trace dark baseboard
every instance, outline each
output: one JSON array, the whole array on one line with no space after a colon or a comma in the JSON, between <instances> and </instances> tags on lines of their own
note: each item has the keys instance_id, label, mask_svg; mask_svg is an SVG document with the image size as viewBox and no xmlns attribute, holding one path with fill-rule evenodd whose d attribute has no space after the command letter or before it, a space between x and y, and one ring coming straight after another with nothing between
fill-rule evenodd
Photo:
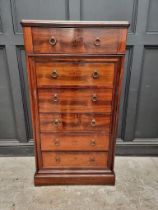
<instances>
[{"instance_id":1,"label":"dark baseboard","mask_svg":"<svg viewBox=\"0 0 158 210\"><path fill-rule=\"evenodd\" d=\"M129 156L158 156L158 139L154 139L150 138L152 139L136 139L133 141L126 142L119 139L117 141L116 150L116 154L122 156L126 155Z\"/></svg>"},{"instance_id":2,"label":"dark baseboard","mask_svg":"<svg viewBox=\"0 0 158 210\"><path fill-rule=\"evenodd\" d=\"M158 156L158 145L138 145L140 146L136 145L129 145L123 144L125 145L117 145L116 148L116 155L121 156Z\"/></svg>"},{"instance_id":3,"label":"dark baseboard","mask_svg":"<svg viewBox=\"0 0 158 210\"><path fill-rule=\"evenodd\" d=\"M31 141L27 143L20 143L16 141L0 141L0 156L34 156L34 148L33 141Z\"/></svg>"}]
</instances>

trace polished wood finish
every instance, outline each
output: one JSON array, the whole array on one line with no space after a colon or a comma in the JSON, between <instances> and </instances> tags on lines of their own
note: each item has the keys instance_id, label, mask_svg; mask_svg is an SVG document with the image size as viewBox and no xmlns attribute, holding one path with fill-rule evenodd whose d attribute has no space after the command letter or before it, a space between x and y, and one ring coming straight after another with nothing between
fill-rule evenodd
<instances>
[{"instance_id":1,"label":"polished wood finish","mask_svg":"<svg viewBox=\"0 0 158 210\"><path fill-rule=\"evenodd\" d=\"M114 172L108 173L105 172L101 174L94 173L84 174L69 174L65 172L66 173L59 174L61 173L53 174L51 173L47 174L35 173L35 186L52 185L90 185L94 184L95 185L114 185L115 183L115 176Z\"/></svg>"},{"instance_id":2,"label":"polished wood finish","mask_svg":"<svg viewBox=\"0 0 158 210\"><path fill-rule=\"evenodd\" d=\"M103 130L107 132L108 133L110 133L111 121L111 116L103 113L86 113L82 114L74 113L55 113L51 114L40 114L40 128L41 132L50 132L69 131L81 131L85 132L90 131L101 131Z\"/></svg>"},{"instance_id":3,"label":"polished wood finish","mask_svg":"<svg viewBox=\"0 0 158 210\"><path fill-rule=\"evenodd\" d=\"M123 75L123 66L125 51L128 22L109 22L69 21L27 21L22 21L24 36L26 54L28 81L29 79L30 96L34 137L35 141L35 152L36 162L35 185L64 184L115 184L114 163L114 156L118 119L120 95L121 93L121 83Z\"/></svg>"},{"instance_id":4,"label":"polished wood finish","mask_svg":"<svg viewBox=\"0 0 158 210\"><path fill-rule=\"evenodd\" d=\"M88 27L86 28L93 27L114 27L118 28L127 29L129 26L129 22L127 21L74 21L56 20L24 20L24 18L21 22L21 25L24 27L22 28L30 26L34 27L62 27L67 28L74 27L72 28L84 27ZM124 41L126 41L125 39Z\"/></svg>"},{"instance_id":5,"label":"polished wood finish","mask_svg":"<svg viewBox=\"0 0 158 210\"><path fill-rule=\"evenodd\" d=\"M89 151L108 151L109 149L109 144L110 138L111 136L106 134L105 132L101 133L95 133L97 132L88 133L88 132L85 134L80 134L79 132L78 136L76 133L63 133L65 134L57 133L41 133L41 150L44 151Z\"/></svg>"},{"instance_id":6,"label":"polished wood finish","mask_svg":"<svg viewBox=\"0 0 158 210\"><path fill-rule=\"evenodd\" d=\"M120 36L119 30L122 30L120 29L115 29L93 28L46 28L48 29L43 28L39 28L35 27L37 28L33 28L32 32L34 47L34 52L37 53L92 53L90 52L97 53L112 53L116 54L120 44L119 39L120 41L119 34Z\"/></svg>"},{"instance_id":7,"label":"polished wood finish","mask_svg":"<svg viewBox=\"0 0 158 210\"><path fill-rule=\"evenodd\" d=\"M84 113L85 111L85 107L87 108L88 112L102 112L111 113L112 111L112 89L100 88L101 89L91 88L87 89L83 88L74 88L76 89L68 88L54 88L48 89L38 89L39 112L42 113L50 113L54 112L54 110L57 112L65 112L68 110L72 113Z\"/></svg>"},{"instance_id":8,"label":"polished wood finish","mask_svg":"<svg viewBox=\"0 0 158 210\"><path fill-rule=\"evenodd\" d=\"M43 162L43 168L53 168L72 169L77 169L77 168L81 169L81 170L86 168L87 169L97 169L97 168L101 169L105 169L107 168L107 164L108 154L107 152L42 152Z\"/></svg>"},{"instance_id":9,"label":"polished wood finish","mask_svg":"<svg viewBox=\"0 0 158 210\"><path fill-rule=\"evenodd\" d=\"M84 59L86 58L78 59L58 59L54 59L49 57L47 57L42 58L36 58L36 65L37 83L38 87L70 86L71 87L73 86L82 87L86 85L94 87L95 86L103 86L108 88L112 88L113 87L115 71L118 62L118 58L108 59ZM84 72L83 70L84 67Z\"/></svg>"}]
</instances>

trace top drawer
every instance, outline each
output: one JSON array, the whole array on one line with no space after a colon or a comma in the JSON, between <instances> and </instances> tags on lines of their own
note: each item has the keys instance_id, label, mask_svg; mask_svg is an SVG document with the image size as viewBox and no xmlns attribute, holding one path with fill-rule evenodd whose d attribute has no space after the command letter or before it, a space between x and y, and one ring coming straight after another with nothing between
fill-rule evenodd
<instances>
[{"instance_id":1,"label":"top drawer","mask_svg":"<svg viewBox=\"0 0 158 210\"><path fill-rule=\"evenodd\" d=\"M126 38L126 29L118 28L47 28L33 27L32 29L33 45L33 49L35 53L87 53L91 54L94 53L115 54L120 53L124 53L125 49L125 45L124 42Z\"/></svg>"}]
</instances>

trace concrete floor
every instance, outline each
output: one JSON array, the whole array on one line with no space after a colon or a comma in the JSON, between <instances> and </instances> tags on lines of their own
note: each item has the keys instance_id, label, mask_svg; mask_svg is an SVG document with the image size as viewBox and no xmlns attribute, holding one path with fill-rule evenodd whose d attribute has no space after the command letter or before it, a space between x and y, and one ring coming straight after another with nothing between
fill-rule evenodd
<instances>
[{"instance_id":1,"label":"concrete floor","mask_svg":"<svg viewBox=\"0 0 158 210\"><path fill-rule=\"evenodd\" d=\"M38 187L34 187L33 183L34 165L34 157L0 157L0 210L158 210L158 158L132 157L116 157L115 170L117 178L116 186L58 186Z\"/></svg>"}]
</instances>

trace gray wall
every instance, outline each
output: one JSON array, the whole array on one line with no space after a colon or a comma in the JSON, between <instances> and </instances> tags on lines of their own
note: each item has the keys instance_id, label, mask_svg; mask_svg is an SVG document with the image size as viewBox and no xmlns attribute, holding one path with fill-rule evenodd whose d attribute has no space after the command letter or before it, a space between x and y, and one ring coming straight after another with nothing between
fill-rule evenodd
<instances>
[{"instance_id":1,"label":"gray wall","mask_svg":"<svg viewBox=\"0 0 158 210\"><path fill-rule=\"evenodd\" d=\"M0 0L0 155L28 155L33 154L33 148L32 133L27 85L24 48L23 43L22 30L20 23L20 19L50 19L85 20L128 20L131 24L129 30L123 87L118 134L117 149L117 154L146 155L154 155L158 154L158 0L77 0Z\"/></svg>"}]
</instances>

